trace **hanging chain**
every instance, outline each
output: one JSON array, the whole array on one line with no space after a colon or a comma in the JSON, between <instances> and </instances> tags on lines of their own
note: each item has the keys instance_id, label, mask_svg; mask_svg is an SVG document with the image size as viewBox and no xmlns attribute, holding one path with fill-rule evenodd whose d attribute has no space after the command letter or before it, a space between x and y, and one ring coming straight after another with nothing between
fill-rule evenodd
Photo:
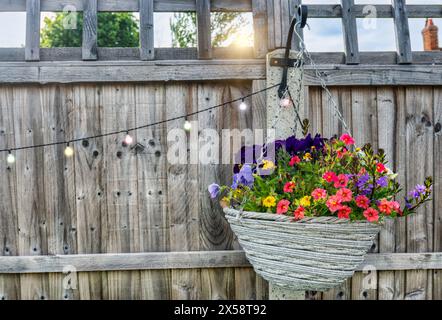
<instances>
[{"instance_id":1,"label":"hanging chain","mask_svg":"<svg viewBox=\"0 0 442 320\"><path fill-rule=\"evenodd\" d=\"M302 52L308 59L317 79L318 79L322 88L325 92L328 98L332 105L333 110L338 119L341 123L344 129L347 133L351 134L351 132L334 98L327 86L325 80L318 67L314 61L310 53L306 48L305 43L303 39L297 31L295 26L294 32L299 40L300 48L300 52Z\"/></svg>"}]
</instances>

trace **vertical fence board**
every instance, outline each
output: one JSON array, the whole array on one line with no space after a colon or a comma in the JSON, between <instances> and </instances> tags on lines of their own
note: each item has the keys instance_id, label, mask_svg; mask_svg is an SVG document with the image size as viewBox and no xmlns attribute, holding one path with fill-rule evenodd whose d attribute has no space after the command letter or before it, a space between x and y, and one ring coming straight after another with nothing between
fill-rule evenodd
<instances>
[{"instance_id":1,"label":"vertical fence board","mask_svg":"<svg viewBox=\"0 0 442 320\"><path fill-rule=\"evenodd\" d=\"M405 96L405 88L400 87L394 89L395 97L395 123L396 121L395 130L395 165L393 170L398 173L397 180L402 184L403 189L399 195L398 200L404 205L403 199L408 188L407 183L407 174L406 161L407 157L406 138L406 133L407 103ZM407 218L400 218L395 221L395 252L403 253L407 251L407 234L406 232ZM398 300L404 299L405 293L405 283L406 279L405 275L406 271L395 271L394 286L393 299Z\"/></svg>"},{"instance_id":2,"label":"vertical fence board","mask_svg":"<svg viewBox=\"0 0 442 320\"><path fill-rule=\"evenodd\" d=\"M409 190L414 187L417 183L422 183L425 177L433 174L433 132L432 128L433 118L433 97L431 88L416 88L406 88L406 108L407 112L406 121L406 151L407 185ZM407 217L407 252L425 252L432 248L431 240L433 236L429 232L433 226L433 220L432 203L429 202L415 214ZM431 278L429 272L425 270L418 270L414 271L407 271L406 278L406 290L405 299L416 299L421 300L431 298L431 292L428 292L427 285Z\"/></svg>"},{"instance_id":3,"label":"vertical fence board","mask_svg":"<svg viewBox=\"0 0 442 320\"><path fill-rule=\"evenodd\" d=\"M97 36L98 32L97 30L98 26L97 13L97 0L83 0L83 26L82 49L82 60L98 60L97 47Z\"/></svg>"},{"instance_id":4,"label":"vertical fence board","mask_svg":"<svg viewBox=\"0 0 442 320\"><path fill-rule=\"evenodd\" d=\"M202 130L199 136L199 156L200 154L198 169L199 184L200 224L200 246L201 250L218 250L231 249L234 240L234 236L226 220L224 219L222 211L218 203L211 200L208 195L207 187L212 183L221 179L220 168L216 163L219 158L219 153L214 147L209 151L209 146L216 144L221 127L220 126L224 113L223 109L214 110L199 114L198 119L199 126ZM207 299L220 298L224 299L233 298L234 292L234 274L232 268L227 268L223 270L217 269L205 269L201 270L201 278L203 283L208 284L202 287L202 297ZM198 110L222 103L224 99L226 87L220 84L206 84L198 86Z\"/></svg>"},{"instance_id":5,"label":"vertical fence board","mask_svg":"<svg viewBox=\"0 0 442 320\"><path fill-rule=\"evenodd\" d=\"M394 92L392 88L381 88L383 87L377 89L377 116L378 126L379 148L385 150L386 155L386 159L388 162L387 167L394 171L395 163L394 164L395 156L395 117L395 107ZM388 252L395 252L395 227L396 221L392 219L386 219L383 227L381 230L379 240L379 252L383 253ZM381 300L392 300L394 295L394 271L380 271L378 274L378 298Z\"/></svg>"},{"instance_id":6,"label":"vertical fence board","mask_svg":"<svg viewBox=\"0 0 442 320\"><path fill-rule=\"evenodd\" d=\"M211 33L211 23L210 4L210 0L196 0L197 27L198 47L198 55L199 59L212 59Z\"/></svg>"},{"instance_id":7,"label":"vertical fence board","mask_svg":"<svg viewBox=\"0 0 442 320\"><path fill-rule=\"evenodd\" d=\"M74 157L64 157L64 149L64 144L44 148L44 192L47 220L41 223L47 229L48 245L48 254L77 254L77 245L76 232L71 230L76 228L75 201L73 196L75 188L75 178ZM64 103L64 87L56 86L47 86L40 89L42 104L42 130L44 142L49 143L57 141L65 141L72 138L71 117L73 113L70 105ZM63 274L49 274L49 299L74 299L78 292L63 286ZM75 151L76 145L72 145Z\"/></svg>"},{"instance_id":8,"label":"vertical fence board","mask_svg":"<svg viewBox=\"0 0 442 320\"><path fill-rule=\"evenodd\" d=\"M152 251L170 251L170 223L167 208L168 210L169 195L167 191L167 159L166 124L138 130L136 134L137 140L145 149L136 151L138 166L138 212L140 240L140 246L139 251L143 252ZM159 121L166 119L165 89L163 85L136 85L136 126ZM142 298L155 299L170 299L170 270L153 270L151 271L141 271L141 278Z\"/></svg>"},{"instance_id":9,"label":"vertical fence board","mask_svg":"<svg viewBox=\"0 0 442 320\"><path fill-rule=\"evenodd\" d=\"M107 209L106 202L107 198L103 149L103 138L84 140L76 145L75 154L75 190L77 225L78 253L83 254L105 252L105 236L107 232ZM71 104L74 116L73 125L73 136L82 137L101 134L103 123L103 112L101 102L101 87L93 85L80 85L75 87L67 93L65 99L67 104ZM102 299L101 273L97 272L83 273L78 273L78 282L80 299Z\"/></svg>"},{"instance_id":10,"label":"vertical fence board","mask_svg":"<svg viewBox=\"0 0 442 320\"><path fill-rule=\"evenodd\" d=\"M264 58L268 50L267 31L267 11L266 0L252 0L253 27L254 31L254 52L255 58Z\"/></svg>"},{"instance_id":11,"label":"vertical fence board","mask_svg":"<svg viewBox=\"0 0 442 320\"><path fill-rule=\"evenodd\" d=\"M5 152L1 158L2 164L0 168L0 197L3 201L0 201L0 238L2 241L0 248L0 255L9 256L19 255L18 240L17 211L16 166L7 164L6 161L7 154ZM13 87L0 87L0 148L6 148L15 146L14 125L14 112ZM0 300L20 299L20 279L18 275L2 275L0 277Z\"/></svg>"},{"instance_id":12,"label":"vertical fence board","mask_svg":"<svg viewBox=\"0 0 442 320\"><path fill-rule=\"evenodd\" d=\"M368 142L371 143L374 149L378 149L377 132L376 90L371 88L354 88L352 91L352 126L354 129L353 135L358 145L361 146ZM357 300L373 300L377 298L377 276L376 272L368 268L363 272L356 272L352 279L352 299ZM374 252L378 251L377 240L370 251Z\"/></svg>"},{"instance_id":13,"label":"vertical fence board","mask_svg":"<svg viewBox=\"0 0 442 320\"><path fill-rule=\"evenodd\" d=\"M434 86L434 133L435 131L434 140L434 154L433 159L437 160L433 162L434 166L434 188L433 192L434 198L434 241L433 252L442 252L442 213L440 208L442 208L442 163L436 159L440 159L442 152L442 89ZM442 300L442 270L435 270L433 273L433 300Z\"/></svg>"},{"instance_id":14,"label":"vertical fence board","mask_svg":"<svg viewBox=\"0 0 442 320\"><path fill-rule=\"evenodd\" d=\"M198 137L198 129L194 127L189 133L182 131L184 122L182 119L167 123L167 131L176 130L177 136L171 134L171 140L167 142L171 157L175 157L175 145L179 152L184 152L182 161L168 162L168 197L174 201L169 201L168 207L170 226L170 251L195 251L200 249L199 236L199 205L198 166L191 154L197 153ZM166 86L166 101L167 118L197 111L198 105L198 85L171 84ZM200 299L201 269L187 270L180 270L171 270L171 295L172 299ZM191 117L188 121L195 121ZM185 143L183 149L181 143Z\"/></svg>"},{"instance_id":15,"label":"vertical fence board","mask_svg":"<svg viewBox=\"0 0 442 320\"><path fill-rule=\"evenodd\" d=\"M139 33L140 41L140 56L141 60L154 60L154 11L153 0L140 0L140 35Z\"/></svg>"},{"instance_id":16,"label":"vertical fence board","mask_svg":"<svg viewBox=\"0 0 442 320\"><path fill-rule=\"evenodd\" d=\"M44 190L44 172L42 164L44 163L44 152L42 148L27 150L16 153L17 193L17 199L26 199L26 201L17 201L17 212L19 235L19 255L41 255L47 254L47 227L46 222L50 223L46 214ZM38 87L20 87L14 89L13 99L18 106L14 111L14 132L16 145L31 145L44 143L42 128L42 103ZM44 274L25 274L20 276L21 281L21 299L48 299L48 276Z\"/></svg>"},{"instance_id":17,"label":"vertical fence board","mask_svg":"<svg viewBox=\"0 0 442 320\"><path fill-rule=\"evenodd\" d=\"M26 0L26 34L25 57L25 61L36 61L40 60L40 0Z\"/></svg>"},{"instance_id":18,"label":"vertical fence board","mask_svg":"<svg viewBox=\"0 0 442 320\"><path fill-rule=\"evenodd\" d=\"M299 6L300 6L302 1L300 0L292 0L294 1L289 1L289 12L290 20L289 19L290 23L297 11ZM300 41L299 37L295 34L293 35L292 44L292 49L296 50L300 50ZM295 29L295 30L299 35L302 40L304 39L304 35L303 30L300 26L301 25L297 25Z\"/></svg>"},{"instance_id":19,"label":"vertical fence board","mask_svg":"<svg viewBox=\"0 0 442 320\"><path fill-rule=\"evenodd\" d=\"M358 42L357 27L356 20L354 12L354 0L341 0L342 12L342 25L344 40L344 45L346 56L346 64L359 64L360 60L359 53Z\"/></svg>"},{"instance_id":20,"label":"vertical fence board","mask_svg":"<svg viewBox=\"0 0 442 320\"><path fill-rule=\"evenodd\" d=\"M393 13L395 34L396 34L396 44L399 64L405 64L412 63L412 58L411 43L407 11L406 4L406 0L392 0Z\"/></svg>"},{"instance_id":21,"label":"vertical fence board","mask_svg":"<svg viewBox=\"0 0 442 320\"><path fill-rule=\"evenodd\" d=\"M107 233L106 252L136 252L140 246L139 224L138 217L137 163L135 154L130 148L122 143L126 134L120 134L103 138L104 154L106 171L107 195ZM115 85L103 87L103 121L104 125L103 132L109 132L134 127L136 118L135 105L135 91L133 86L125 85ZM134 292L131 284L134 277L139 280L139 272L116 272L107 272L107 280L109 299L136 299L140 292Z\"/></svg>"}]
</instances>

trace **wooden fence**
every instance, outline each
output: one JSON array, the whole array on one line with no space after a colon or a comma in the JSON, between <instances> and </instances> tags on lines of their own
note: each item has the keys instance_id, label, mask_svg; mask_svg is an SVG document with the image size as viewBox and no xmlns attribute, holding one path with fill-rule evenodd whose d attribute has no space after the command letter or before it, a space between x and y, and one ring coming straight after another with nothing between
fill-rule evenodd
<instances>
[{"instance_id":1,"label":"wooden fence","mask_svg":"<svg viewBox=\"0 0 442 320\"><path fill-rule=\"evenodd\" d=\"M0 155L0 299L150 299L154 298L213 299L264 299L268 297L267 284L253 272L215 202L208 198L206 187L214 181L228 182L231 165L171 165L166 158L168 148L167 131L182 127L183 121L176 121L137 131L134 135L145 149L131 149L121 145L122 136L85 140L75 146L74 158L63 157L63 145L17 152L15 165L6 164L6 154ZM0 11L27 11L27 48L0 49L0 148L44 143L88 136L166 119L214 105L265 87L265 52L283 46L291 10L298 1L272 0L268 1L188 0L173 1L131 0L120 1L0 0ZM435 177L434 198L416 215L387 224L360 271L342 287L323 293L306 293L309 299L442 299L442 252L441 178L442 73L440 52L411 52L406 17L442 17L442 5L411 6L397 0L390 5L375 6L379 17L394 17L399 49L392 53L366 53L358 51L353 19L363 17L364 7L350 0L338 5L310 5L310 17L342 17L346 52L312 54L358 140L386 149L391 164L400 174L399 179L407 190L428 175ZM208 13L215 11L254 12L255 44L246 59L224 49L210 48L210 34L199 34L198 49L152 48L152 15L154 11L198 11L198 30L208 30ZM66 4L75 5L92 27L83 38L83 48L38 49L39 11L62 11ZM140 48L96 48L96 11L141 11ZM195 116L201 128L243 128L263 129L266 123L265 94L253 96L249 110L239 113L236 108L225 108ZM311 67L306 68L306 111L312 123L311 130L328 136L341 131Z\"/></svg>"}]
</instances>

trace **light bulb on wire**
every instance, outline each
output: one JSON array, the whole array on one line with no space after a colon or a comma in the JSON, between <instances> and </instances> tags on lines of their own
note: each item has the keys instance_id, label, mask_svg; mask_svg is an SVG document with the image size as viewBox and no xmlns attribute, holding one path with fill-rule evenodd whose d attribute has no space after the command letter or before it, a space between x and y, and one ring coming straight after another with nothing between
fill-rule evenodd
<instances>
[{"instance_id":1,"label":"light bulb on wire","mask_svg":"<svg viewBox=\"0 0 442 320\"><path fill-rule=\"evenodd\" d=\"M131 136L128 131L124 139L124 141L123 141L125 145L129 145L133 144L134 140L132 136Z\"/></svg>"},{"instance_id":2,"label":"light bulb on wire","mask_svg":"<svg viewBox=\"0 0 442 320\"><path fill-rule=\"evenodd\" d=\"M280 101L280 106L283 107L289 107L291 104L291 100L287 97L283 97Z\"/></svg>"},{"instance_id":3,"label":"light bulb on wire","mask_svg":"<svg viewBox=\"0 0 442 320\"><path fill-rule=\"evenodd\" d=\"M183 127L185 131L190 131L192 127L192 126L191 122L186 119L184 123Z\"/></svg>"},{"instance_id":4,"label":"light bulb on wire","mask_svg":"<svg viewBox=\"0 0 442 320\"><path fill-rule=\"evenodd\" d=\"M74 154L74 150L68 143L64 151L64 155L67 157L72 157Z\"/></svg>"},{"instance_id":5,"label":"light bulb on wire","mask_svg":"<svg viewBox=\"0 0 442 320\"><path fill-rule=\"evenodd\" d=\"M242 111L246 111L247 109L247 105L244 100L243 98L239 106L239 109Z\"/></svg>"},{"instance_id":6,"label":"light bulb on wire","mask_svg":"<svg viewBox=\"0 0 442 320\"><path fill-rule=\"evenodd\" d=\"M10 150L9 153L7 157L7 163L10 164L14 164L16 159L15 158L15 157L11 152Z\"/></svg>"}]
</instances>

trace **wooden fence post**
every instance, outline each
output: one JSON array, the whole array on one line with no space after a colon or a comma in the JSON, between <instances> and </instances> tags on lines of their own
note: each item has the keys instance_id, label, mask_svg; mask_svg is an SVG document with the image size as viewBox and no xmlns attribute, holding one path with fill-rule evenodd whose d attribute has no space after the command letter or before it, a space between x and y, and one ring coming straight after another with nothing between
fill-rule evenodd
<instances>
[{"instance_id":1,"label":"wooden fence post","mask_svg":"<svg viewBox=\"0 0 442 320\"><path fill-rule=\"evenodd\" d=\"M267 23L267 11L266 0L252 0L253 25L254 31L254 54L255 58L264 58L268 51Z\"/></svg>"},{"instance_id":2,"label":"wooden fence post","mask_svg":"<svg viewBox=\"0 0 442 320\"><path fill-rule=\"evenodd\" d=\"M397 60L398 64L407 64L412 63L412 55L409 29L407 9L406 7L405 0L392 0L394 23L395 32L396 36L397 56Z\"/></svg>"},{"instance_id":3,"label":"wooden fence post","mask_svg":"<svg viewBox=\"0 0 442 320\"><path fill-rule=\"evenodd\" d=\"M342 10L342 20L343 30L344 42L346 57L346 64L359 64L360 62L358 43L357 28L356 20L354 12L354 0L341 0Z\"/></svg>"},{"instance_id":4,"label":"wooden fence post","mask_svg":"<svg viewBox=\"0 0 442 320\"><path fill-rule=\"evenodd\" d=\"M154 60L154 13L153 0L140 0L140 60Z\"/></svg>"},{"instance_id":5,"label":"wooden fence post","mask_svg":"<svg viewBox=\"0 0 442 320\"><path fill-rule=\"evenodd\" d=\"M212 59L211 33L210 5L210 0L196 0L197 25L198 45L198 59Z\"/></svg>"},{"instance_id":6,"label":"wooden fence post","mask_svg":"<svg viewBox=\"0 0 442 320\"><path fill-rule=\"evenodd\" d=\"M40 59L40 0L26 0L26 34L25 57L25 61L39 61Z\"/></svg>"},{"instance_id":7,"label":"wooden fence post","mask_svg":"<svg viewBox=\"0 0 442 320\"><path fill-rule=\"evenodd\" d=\"M82 58L84 60L97 60L98 56L97 51L97 0L83 0L83 23Z\"/></svg>"}]
</instances>

